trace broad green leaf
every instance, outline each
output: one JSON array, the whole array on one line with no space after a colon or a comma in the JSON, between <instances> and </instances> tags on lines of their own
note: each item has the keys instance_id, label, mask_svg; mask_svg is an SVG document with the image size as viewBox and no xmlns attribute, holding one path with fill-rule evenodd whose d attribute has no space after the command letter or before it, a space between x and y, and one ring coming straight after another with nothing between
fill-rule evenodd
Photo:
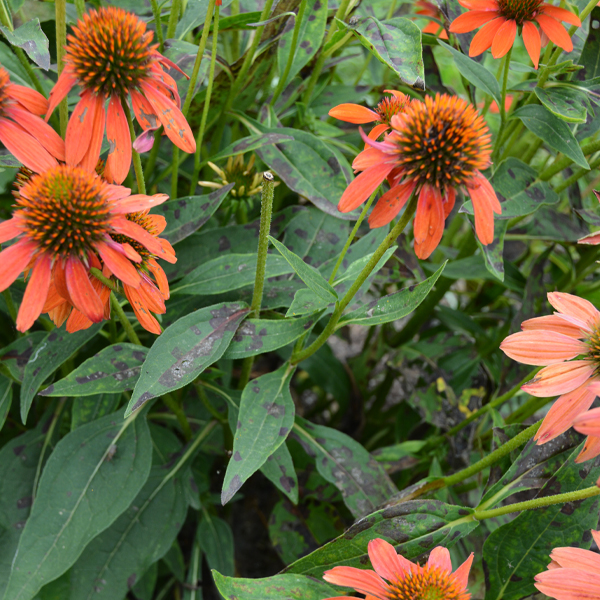
<instances>
[{"instance_id":1,"label":"broad green leaf","mask_svg":"<svg viewBox=\"0 0 600 600\"><path fill-rule=\"evenodd\" d=\"M298 256L285 247L283 244L271 236L269 236L269 240L286 260L301 280L321 299L330 302L337 300L337 294L330 284L325 280L319 271L307 264Z\"/></svg>"},{"instance_id":2,"label":"broad green leaf","mask_svg":"<svg viewBox=\"0 0 600 600\"><path fill-rule=\"evenodd\" d=\"M298 504L298 478L296 473L291 455L285 443L280 445L274 453L270 455L261 468L261 472L289 498L294 504Z\"/></svg>"},{"instance_id":3,"label":"broad green leaf","mask_svg":"<svg viewBox=\"0 0 600 600\"><path fill-rule=\"evenodd\" d=\"M121 393L100 393L89 396L74 398L71 411L71 428L72 430L95 420L113 412L117 409L121 395Z\"/></svg>"},{"instance_id":4,"label":"broad green leaf","mask_svg":"<svg viewBox=\"0 0 600 600\"><path fill-rule=\"evenodd\" d=\"M584 68L576 74L576 79L583 80L591 80L600 76L600 29L592 26L600 21L600 8L595 7L590 14L589 21L592 25L589 29L589 33L578 62Z\"/></svg>"},{"instance_id":5,"label":"broad green leaf","mask_svg":"<svg viewBox=\"0 0 600 600\"><path fill-rule=\"evenodd\" d=\"M226 577L213 570L213 575L217 588L224 598L230 600L234 599L239 600L321 600L335 595L336 590L321 580L299 575L284 574L261 579L247 579L236 577Z\"/></svg>"},{"instance_id":6,"label":"broad green leaf","mask_svg":"<svg viewBox=\"0 0 600 600\"><path fill-rule=\"evenodd\" d=\"M123 422L120 413L110 415L81 427L63 437L56 446L44 468L30 516L23 530L3 600L30 600L42 586L62 574L75 562L89 542L113 523L128 507L147 480L151 463L151 441L145 417Z\"/></svg>"},{"instance_id":7,"label":"broad green leaf","mask_svg":"<svg viewBox=\"0 0 600 600\"><path fill-rule=\"evenodd\" d=\"M588 549L592 540L588 530L597 528L600 498L595 497L572 503L552 505L535 510L523 512L514 519L493 531L485 541L483 552L487 584L486 600L516 600L535 593L534 576L546 569L549 562L549 553L554 547L575 546ZM600 473L600 458L578 464L574 461L584 445L580 445L547 483L536 496L541 497L562 493L572 492L595 485Z\"/></svg>"},{"instance_id":8,"label":"broad green leaf","mask_svg":"<svg viewBox=\"0 0 600 600\"><path fill-rule=\"evenodd\" d=\"M550 112L564 121L576 123L585 123L587 115L586 104L586 94L573 88L563 87L557 87L545 88L535 87L534 92L540 101Z\"/></svg>"},{"instance_id":9,"label":"broad green leaf","mask_svg":"<svg viewBox=\"0 0 600 600\"><path fill-rule=\"evenodd\" d=\"M233 576L235 568L234 559L234 542L233 533L228 523L222 519L204 511L198 525L196 537L198 543L205 555L210 569L213 569L221 574L228 576Z\"/></svg>"},{"instance_id":10,"label":"broad green leaf","mask_svg":"<svg viewBox=\"0 0 600 600\"><path fill-rule=\"evenodd\" d=\"M166 218L167 226L160 236L166 239L172 244L176 244L192 234L205 224L220 205L235 184L229 184L207 195L197 196L189 196L166 202L153 209L157 214L161 214Z\"/></svg>"},{"instance_id":11,"label":"broad green leaf","mask_svg":"<svg viewBox=\"0 0 600 600\"><path fill-rule=\"evenodd\" d=\"M425 299L446 267L447 261L445 261L432 276L420 283L373 301L343 316L339 323L339 327L349 323L357 323L363 325L374 325L394 321L409 314L418 307L421 302Z\"/></svg>"},{"instance_id":12,"label":"broad green leaf","mask_svg":"<svg viewBox=\"0 0 600 600\"><path fill-rule=\"evenodd\" d=\"M72 568L71 581L72 597L83 600L114 600L125 597L128 591L152 565L168 552L185 519L187 507L180 477L175 477L177 462L167 469L161 466L153 467L145 484L126 511L108 528L90 542Z\"/></svg>"},{"instance_id":13,"label":"broad green leaf","mask_svg":"<svg viewBox=\"0 0 600 600\"><path fill-rule=\"evenodd\" d=\"M480 524L471 517L473 509L450 505L436 500L413 500L399 503L373 513L362 519L340 536L317 550L286 567L286 572L320 578L324 571L336 566L368 567L367 545L371 539L382 538L394 545L398 553L409 560L414 560L437 546L451 547L454 543L474 530Z\"/></svg>"},{"instance_id":14,"label":"broad green leaf","mask_svg":"<svg viewBox=\"0 0 600 600\"><path fill-rule=\"evenodd\" d=\"M294 139L292 136L273 133L267 133L265 134L257 134L242 138L232 143L215 155L211 157L211 162L216 163L225 158L253 151L265 145L281 144Z\"/></svg>"},{"instance_id":15,"label":"broad green leaf","mask_svg":"<svg viewBox=\"0 0 600 600\"><path fill-rule=\"evenodd\" d=\"M294 370L285 364L274 372L263 375L249 382L243 389L233 445L232 456L228 464L223 484L221 499L223 506L228 502L248 479L254 473L264 464L267 459L285 440L294 423L295 406L290 393L290 382Z\"/></svg>"},{"instance_id":16,"label":"broad green leaf","mask_svg":"<svg viewBox=\"0 0 600 600\"><path fill-rule=\"evenodd\" d=\"M249 312L247 304L240 303L222 303L198 310L182 318L167 328L155 342L149 352L125 413L126 417L141 407L149 400L186 385L222 356L230 343L240 323Z\"/></svg>"},{"instance_id":17,"label":"broad green leaf","mask_svg":"<svg viewBox=\"0 0 600 600\"><path fill-rule=\"evenodd\" d=\"M227 30L244 29L255 29L247 24L256 22L260 20L261 11L252 12L242 13L227 17L221 18L219 22L219 32Z\"/></svg>"},{"instance_id":18,"label":"broad green leaf","mask_svg":"<svg viewBox=\"0 0 600 600\"><path fill-rule=\"evenodd\" d=\"M402 82L417 89L425 90L425 78L421 47L421 32L418 26L408 19L398 17L379 22L374 16L356 18L349 25L343 25L354 32L363 46L374 55L377 59L395 72Z\"/></svg>"},{"instance_id":19,"label":"broad green leaf","mask_svg":"<svg viewBox=\"0 0 600 600\"><path fill-rule=\"evenodd\" d=\"M84 362L67 376L40 392L40 396L70 396L74 397L95 395L102 393L117 393L133 389L139 376L141 366L145 361L148 351L145 347L129 343L121 343L106 347L98 353Z\"/></svg>"},{"instance_id":20,"label":"broad green leaf","mask_svg":"<svg viewBox=\"0 0 600 600\"><path fill-rule=\"evenodd\" d=\"M35 18L25 22L25 24L12 31L5 27L0 25L0 29L11 45L23 49L27 54L38 66L47 71L50 67L49 41L46 35L41 28L39 18Z\"/></svg>"},{"instance_id":21,"label":"broad green leaf","mask_svg":"<svg viewBox=\"0 0 600 600\"><path fill-rule=\"evenodd\" d=\"M442 41L438 39L438 44L451 53L455 63L464 78L484 93L490 95L496 102L498 107L502 105L500 88L496 77L481 63L476 61Z\"/></svg>"},{"instance_id":22,"label":"broad green leaf","mask_svg":"<svg viewBox=\"0 0 600 600\"><path fill-rule=\"evenodd\" d=\"M153 600L158 576L158 563L154 563L138 581L136 582L131 590L136 600ZM195 584L197 580L193 582Z\"/></svg>"},{"instance_id":23,"label":"broad green leaf","mask_svg":"<svg viewBox=\"0 0 600 600\"><path fill-rule=\"evenodd\" d=\"M0 375L0 430L1 430L5 422L12 403L12 381L5 377Z\"/></svg>"},{"instance_id":24,"label":"broad green leaf","mask_svg":"<svg viewBox=\"0 0 600 600\"><path fill-rule=\"evenodd\" d=\"M474 219L470 217L470 221L477 243L481 250L485 265L489 272L500 281L504 282L504 262L503 258L504 244L504 237L506 233L508 225L508 220L494 220L494 238L492 243L487 245L483 245L476 236Z\"/></svg>"},{"instance_id":25,"label":"broad green leaf","mask_svg":"<svg viewBox=\"0 0 600 600\"><path fill-rule=\"evenodd\" d=\"M568 157L581 167L586 168L590 167L584 156L578 143L568 125L561 119L557 117L541 105L530 104L519 108L513 112L510 118L520 118L524 125L533 133L545 142L551 147Z\"/></svg>"},{"instance_id":26,"label":"broad green leaf","mask_svg":"<svg viewBox=\"0 0 600 600\"><path fill-rule=\"evenodd\" d=\"M345 434L334 429L310 423L297 416L292 435L314 459L319 473L328 481L336 486L341 492L346 505L355 517L361 517L375 510L381 504L387 501L397 490L389 477L382 468L360 444Z\"/></svg>"},{"instance_id":27,"label":"broad green leaf","mask_svg":"<svg viewBox=\"0 0 600 600\"><path fill-rule=\"evenodd\" d=\"M289 83L310 61L320 48L324 36L328 12L328 0L307 0L304 14L299 31L293 61L285 84ZM280 79L283 75L289 57L295 23L295 19L288 19L278 46L277 55L278 73Z\"/></svg>"},{"instance_id":28,"label":"broad green leaf","mask_svg":"<svg viewBox=\"0 0 600 600\"><path fill-rule=\"evenodd\" d=\"M0 350L0 364L12 378L19 382L23 380L24 371L26 366L39 343L48 335L45 332L37 331L19 338L12 343Z\"/></svg>"},{"instance_id":29,"label":"broad green leaf","mask_svg":"<svg viewBox=\"0 0 600 600\"><path fill-rule=\"evenodd\" d=\"M10 47L0 40L0 64L9 72L11 83L15 83L29 87L31 87L32 83L27 73Z\"/></svg>"},{"instance_id":30,"label":"broad green leaf","mask_svg":"<svg viewBox=\"0 0 600 600\"><path fill-rule=\"evenodd\" d=\"M314 317L306 316L296 319L291 318L272 320L248 319L240 326L224 355L225 359L238 359L265 353L285 346L294 341L311 328L314 323Z\"/></svg>"},{"instance_id":31,"label":"broad green leaf","mask_svg":"<svg viewBox=\"0 0 600 600\"><path fill-rule=\"evenodd\" d=\"M297 290L286 314L287 317L306 315L311 315L332 305L334 300L327 301L318 296L310 288L302 288Z\"/></svg>"},{"instance_id":32,"label":"broad green leaf","mask_svg":"<svg viewBox=\"0 0 600 600\"><path fill-rule=\"evenodd\" d=\"M87 329L73 333L67 333L65 325L48 333L38 344L35 348L25 367L24 371L20 397L21 405L21 417L24 424L33 400L39 388L44 381L49 376L74 354L81 347L95 336L102 327L102 323L98 323Z\"/></svg>"}]
</instances>

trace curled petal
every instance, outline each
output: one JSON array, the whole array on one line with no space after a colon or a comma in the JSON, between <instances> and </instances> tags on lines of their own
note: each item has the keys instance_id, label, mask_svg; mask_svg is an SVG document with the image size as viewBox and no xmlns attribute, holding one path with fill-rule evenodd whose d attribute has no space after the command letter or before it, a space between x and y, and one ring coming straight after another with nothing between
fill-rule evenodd
<instances>
[{"instance_id":1,"label":"curled petal","mask_svg":"<svg viewBox=\"0 0 600 600\"><path fill-rule=\"evenodd\" d=\"M133 287L138 287L141 282L141 278L137 270L127 258L119 251L107 243L97 243L96 249L112 273L122 281L127 284Z\"/></svg>"},{"instance_id":2,"label":"curled petal","mask_svg":"<svg viewBox=\"0 0 600 600\"><path fill-rule=\"evenodd\" d=\"M581 463L591 459L595 458L600 455L600 437L588 436L585 441L584 447L575 460L575 463ZM598 486L598 482L595 484Z\"/></svg>"},{"instance_id":3,"label":"curled petal","mask_svg":"<svg viewBox=\"0 0 600 600\"><path fill-rule=\"evenodd\" d=\"M144 153L150 151L154 144L155 134L155 130L147 129L141 134L136 139L133 143L133 148L136 152L140 153Z\"/></svg>"},{"instance_id":4,"label":"curled petal","mask_svg":"<svg viewBox=\"0 0 600 600\"><path fill-rule=\"evenodd\" d=\"M596 574L600 574L600 556L594 552L582 548L570 547L559 547L553 549L550 554L550 558L564 568L576 568L588 573Z\"/></svg>"}]
</instances>

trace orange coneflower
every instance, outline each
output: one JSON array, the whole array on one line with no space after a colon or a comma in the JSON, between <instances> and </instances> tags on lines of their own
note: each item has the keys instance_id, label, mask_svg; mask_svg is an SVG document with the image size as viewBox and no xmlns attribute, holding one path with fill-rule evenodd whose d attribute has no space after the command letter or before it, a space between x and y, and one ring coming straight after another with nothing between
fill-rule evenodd
<instances>
[{"instance_id":1,"label":"orange coneflower","mask_svg":"<svg viewBox=\"0 0 600 600\"><path fill-rule=\"evenodd\" d=\"M99 156L105 127L110 147L105 170L105 178L110 182L121 183L129 172L132 148L129 126L123 107L130 97L136 118L144 131L157 129L161 125L172 142L187 153L195 152L196 144L190 128L180 109L181 104L176 83L164 70L163 66L179 68L157 51L157 45L151 45L153 31L146 31L146 24L136 16L119 8L109 7L92 10L79 21L69 36L64 60L65 67L51 93L47 118L76 83L82 88L81 98L69 120L66 135L66 162L70 165L79 165L91 171L95 169ZM105 103L108 98L109 102L105 112Z\"/></svg>"},{"instance_id":2,"label":"orange coneflower","mask_svg":"<svg viewBox=\"0 0 600 600\"><path fill-rule=\"evenodd\" d=\"M470 600L470 594L467 589L469 573L473 558L473 554L453 573L449 551L443 547L437 547L432 550L425 566L420 566L398 555L392 545L382 539L374 539L368 543L368 553L374 570L364 570L352 567L336 567L324 573L323 578L328 582L339 586L350 587L367 596L367 600L426 600L430 599L457 600ZM340 596L326 600L352 600L347 596Z\"/></svg>"},{"instance_id":3,"label":"orange coneflower","mask_svg":"<svg viewBox=\"0 0 600 600\"><path fill-rule=\"evenodd\" d=\"M423 28L422 32L435 35L439 32L439 38L444 39L448 39L448 35L445 29L436 21L442 21L443 19L438 7L436 4L427 0L418 0L415 4L419 9L416 14L425 16L433 19Z\"/></svg>"},{"instance_id":4,"label":"orange coneflower","mask_svg":"<svg viewBox=\"0 0 600 600\"><path fill-rule=\"evenodd\" d=\"M510 335L501 343L500 348L511 358L524 364L544 366L522 389L533 396L559 396L547 414L535 437L538 444L546 443L566 431L578 421L577 429L585 433L586 425L576 418L590 408L598 392L598 368L600 357L600 312L588 301L566 293L550 292L547 300L556 310L555 314L531 319L521 323L523 331ZM577 458L577 462L582 462L600 454L600 433L590 433L583 450Z\"/></svg>"},{"instance_id":5,"label":"orange coneflower","mask_svg":"<svg viewBox=\"0 0 600 600\"><path fill-rule=\"evenodd\" d=\"M411 98L407 95L401 92L394 90L385 90L386 93L392 94L392 97L384 97L373 110L363 106L350 103L341 104L331 109L328 114L330 116L345 122L356 124L363 124L375 122L376 124L367 136L375 141L381 135L390 129L391 118L395 115L404 112L411 103Z\"/></svg>"},{"instance_id":6,"label":"orange coneflower","mask_svg":"<svg viewBox=\"0 0 600 600\"><path fill-rule=\"evenodd\" d=\"M438 245L443 233L445 221L454 206L457 188L465 188L473 203L476 233L482 244L487 245L493 241L494 229L493 213L501 214L501 206L491 185L480 171L489 166L491 153L490 134L484 120L470 104L456 96L436 94L435 98L427 97L424 102L413 101L404 113L391 117L392 132L381 143L366 139L371 147L360 153L352 164L355 170L364 171L346 188L338 205L339 211L350 212L364 202L387 177L392 188L379 199L369 218L371 228L386 225L396 216L413 193L418 193L419 197L414 224L414 243L417 257L426 259Z\"/></svg>"},{"instance_id":7,"label":"orange coneflower","mask_svg":"<svg viewBox=\"0 0 600 600\"><path fill-rule=\"evenodd\" d=\"M46 113L48 106L48 101L38 92L23 86L11 83L8 72L0 65L0 141L20 162L33 171L40 172L57 165L59 160L65 160L65 148L63 140L40 116Z\"/></svg>"},{"instance_id":8,"label":"orange coneflower","mask_svg":"<svg viewBox=\"0 0 600 600\"><path fill-rule=\"evenodd\" d=\"M450 31L454 33L466 33L484 25L472 40L468 56L477 56L491 47L493 58L503 57L513 45L518 28L521 28L524 44L537 70L542 43L546 44L548 39L567 52L572 51L573 47L571 39L561 21L580 26L581 22L577 16L568 10L551 5L540 0L459 0L460 4L469 10L454 20L450 26ZM542 37L534 23L538 24L542 32Z\"/></svg>"},{"instance_id":9,"label":"orange coneflower","mask_svg":"<svg viewBox=\"0 0 600 600\"><path fill-rule=\"evenodd\" d=\"M600 600L600 556L595 552L581 548L567 547L559 547L553 549L550 555L551 561L547 570L535 576L535 587L546 596L559 600ZM596 544L600 547L600 532L591 530L591 533Z\"/></svg>"},{"instance_id":10,"label":"orange coneflower","mask_svg":"<svg viewBox=\"0 0 600 600\"><path fill-rule=\"evenodd\" d=\"M141 287L142 279L132 262L142 262L142 257L131 245L115 242L111 236L124 235L134 240L151 252L162 257L167 255L161 244L143 228L125 218L126 213L148 209L165 201L168 197L162 193L154 196L131 195L128 188L107 184L98 175L77 167L59 165L39 174L35 174L15 190L16 208L12 218L0 224L0 243L17 238L16 242L0 253L0 292L10 286L24 269L29 271L29 280L20 308L17 320L17 329L22 332L28 329L46 306L52 279L59 295L65 298L92 322L100 322L105 316L104 304L89 277L89 268L95 265L93 255L97 254L115 276L132 287Z\"/></svg>"}]
</instances>

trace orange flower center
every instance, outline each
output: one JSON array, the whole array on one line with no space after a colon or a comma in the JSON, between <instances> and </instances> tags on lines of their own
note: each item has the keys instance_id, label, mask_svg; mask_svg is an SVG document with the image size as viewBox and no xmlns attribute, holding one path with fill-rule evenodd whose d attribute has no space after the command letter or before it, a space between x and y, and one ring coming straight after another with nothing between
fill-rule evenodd
<instances>
[{"instance_id":1,"label":"orange flower center","mask_svg":"<svg viewBox=\"0 0 600 600\"><path fill-rule=\"evenodd\" d=\"M401 581L390 583L390 587L393 591L388 598L391 600L470 600L470 594L459 583L453 575L434 566L427 565L419 570L408 575Z\"/></svg>"},{"instance_id":2,"label":"orange flower center","mask_svg":"<svg viewBox=\"0 0 600 600\"><path fill-rule=\"evenodd\" d=\"M97 177L78 167L60 165L38 175L34 175L13 193L16 198L16 216L20 219L26 237L37 242L40 247L61 256L77 256L84 257L94 250L94 244L102 239L108 231L111 214L110 207L103 182Z\"/></svg>"},{"instance_id":3,"label":"orange flower center","mask_svg":"<svg viewBox=\"0 0 600 600\"><path fill-rule=\"evenodd\" d=\"M380 101L375 110L380 117L380 122L390 126L391 117L397 114L403 113L410 104L411 100L409 96L404 95L400 98L394 96L390 97L386 97L381 101Z\"/></svg>"},{"instance_id":4,"label":"orange flower center","mask_svg":"<svg viewBox=\"0 0 600 600\"><path fill-rule=\"evenodd\" d=\"M146 78L150 66L152 55L156 47L151 45L153 32L146 30L146 24L136 16L119 8L110 7L91 11L82 18L73 29L73 34L68 36L67 53L66 61L71 64L82 86L107 95L117 92L123 97L129 89L135 88Z\"/></svg>"},{"instance_id":5,"label":"orange flower center","mask_svg":"<svg viewBox=\"0 0 600 600\"><path fill-rule=\"evenodd\" d=\"M147 262L152 256L145 246L144 246L135 240L124 235L116 235L114 234L110 237L116 242L122 244L127 243L132 246L135 251L142 257L142 263L133 263L135 267L141 270L147 270ZM141 226L149 233L154 236L158 235L153 225L151 220L146 212L142 211L142 212L131 213L126 215L126 219L135 223Z\"/></svg>"},{"instance_id":6,"label":"orange flower center","mask_svg":"<svg viewBox=\"0 0 600 600\"><path fill-rule=\"evenodd\" d=\"M518 25L522 25L524 21L531 21L535 17L539 7L542 4L543 0L498 0L499 9L500 15L508 19L512 19L516 21Z\"/></svg>"},{"instance_id":7,"label":"orange flower center","mask_svg":"<svg viewBox=\"0 0 600 600\"><path fill-rule=\"evenodd\" d=\"M398 165L407 177L416 178L418 187L425 184L434 185L441 189L465 184L477 171L488 167L491 150L491 137L485 121L472 105L456 96L438 94L435 98L427 97L424 102L413 102L403 115L393 120L392 125L396 134L389 139L397 144Z\"/></svg>"}]
</instances>

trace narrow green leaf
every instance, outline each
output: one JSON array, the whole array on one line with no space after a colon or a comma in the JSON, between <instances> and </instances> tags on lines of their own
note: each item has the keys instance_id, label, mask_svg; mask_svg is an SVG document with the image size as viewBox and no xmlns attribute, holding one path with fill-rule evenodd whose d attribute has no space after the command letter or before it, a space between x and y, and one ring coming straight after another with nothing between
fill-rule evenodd
<instances>
[{"instance_id":1,"label":"narrow green leaf","mask_svg":"<svg viewBox=\"0 0 600 600\"><path fill-rule=\"evenodd\" d=\"M286 317L289 317L305 315L313 315L314 313L333 305L334 301L323 300L309 288L302 288L297 290L286 314Z\"/></svg>"},{"instance_id":2,"label":"narrow green leaf","mask_svg":"<svg viewBox=\"0 0 600 600\"><path fill-rule=\"evenodd\" d=\"M253 151L265 145L279 144L294 140L293 136L274 133L267 133L265 134L255 134L237 140L226 147L217 154L211 157L211 162L215 163L226 158Z\"/></svg>"},{"instance_id":3,"label":"narrow green leaf","mask_svg":"<svg viewBox=\"0 0 600 600\"><path fill-rule=\"evenodd\" d=\"M568 87L557 87L545 88L535 87L534 92L540 101L550 112L564 121L576 123L586 123L587 112L585 104L587 99L585 93Z\"/></svg>"},{"instance_id":4,"label":"narrow green leaf","mask_svg":"<svg viewBox=\"0 0 600 600\"><path fill-rule=\"evenodd\" d=\"M19 382L22 382L25 368L35 349L41 341L47 334L41 331L37 331L19 338L12 343L0 350L0 364L8 373L12 377Z\"/></svg>"},{"instance_id":5,"label":"narrow green leaf","mask_svg":"<svg viewBox=\"0 0 600 600\"><path fill-rule=\"evenodd\" d=\"M1 430L5 422L12 403L12 381L5 377L0 375L0 430Z\"/></svg>"},{"instance_id":6,"label":"narrow green leaf","mask_svg":"<svg viewBox=\"0 0 600 600\"><path fill-rule=\"evenodd\" d=\"M222 574L228 576L233 576L235 568L234 561L234 542L233 533L228 523L221 519L204 511L198 525L196 537L197 542L204 553L208 562L209 567Z\"/></svg>"}]
</instances>

